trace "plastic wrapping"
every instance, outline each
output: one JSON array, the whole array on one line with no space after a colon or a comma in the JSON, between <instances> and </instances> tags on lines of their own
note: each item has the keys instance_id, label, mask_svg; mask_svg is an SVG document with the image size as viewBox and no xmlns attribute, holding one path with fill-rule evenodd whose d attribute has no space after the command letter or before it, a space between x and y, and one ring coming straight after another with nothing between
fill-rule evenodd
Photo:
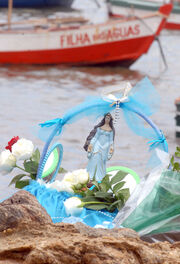
<instances>
[{"instance_id":1,"label":"plastic wrapping","mask_svg":"<svg viewBox=\"0 0 180 264\"><path fill-rule=\"evenodd\" d=\"M178 241L180 241L180 231L171 231L169 232L153 234L146 235L141 237L141 238L143 241L152 243L168 241L170 243L174 243Z\"/></svg>"},{"instance_id":2,"label":"plastic wrapping","mask_svg":"<svg viewBox=\"0 0 180 264\"><path fill-rule=\"evenodd\" d=\"M125 227L131 228L138 232L141 236L152 233L162 233L172 231L180 231L180 194L180 173L176 172L170 171L166 169L169 163L169 155L159 150L157 152L158 157L160 158L162 163L148 175L141 180L141 182L134 191L124 207L118 214L114 220L114 223L117 228L120 224Z\"/></svg>"}]
</instances>

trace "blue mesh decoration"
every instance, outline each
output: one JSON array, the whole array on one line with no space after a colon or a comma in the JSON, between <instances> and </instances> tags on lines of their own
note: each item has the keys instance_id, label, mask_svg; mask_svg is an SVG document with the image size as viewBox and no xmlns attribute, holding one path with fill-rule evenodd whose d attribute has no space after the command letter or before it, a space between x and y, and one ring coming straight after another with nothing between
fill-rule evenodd
<instances>
[{"instance_id":1,"label":"blue mesh decoration","mask_svg":"<svg viewBox=\"0 0 180 264\"><path fill-rule=\"evenodd\" d=\"M149 79L146 77L136 84L129 93L127 97L127 100L123 101L119 100L115 101L110 99L106 100L102 97L91 97L87 99L82 103L71 109L65 113L62 117L47 121L39 125L41 126L39 134L41 138L48 138L44 147L39 166L38 175L38 179L40 176L40 169L46 156L49 146L54 138L56 136L60 136L63 128L66 124L70 124L84 117L92 117L95 119L104 116L106 113L114 111L118 105L123 112L125 120L129 128L136 134L145 138L149 140L150 150L157 148L163 149L164 151L168 152L168 146L165 138L163 134L154 123L150 120L149 116L156 112L159 106L160 102L159 96ZM149 127L145 126L145 122L149 124ZM119 96L118 92L114 96Z\"/></svg>"}]
</instances>

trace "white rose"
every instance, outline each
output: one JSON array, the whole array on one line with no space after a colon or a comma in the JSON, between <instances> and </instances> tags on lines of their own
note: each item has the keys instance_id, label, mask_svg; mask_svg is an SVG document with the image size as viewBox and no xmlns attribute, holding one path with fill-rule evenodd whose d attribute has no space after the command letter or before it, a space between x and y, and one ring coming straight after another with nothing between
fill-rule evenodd
<instances>
[{"instance_id":1,"label":"white rose","mask_svg":"<svg viewBox=\"0 0 180 264\"><path fill-rule=\"evenodd\" d=\"M66 213L69 217L69 215L73 216L77 216L80 215L83 209L83 207L77 207L81 205L81 200L79 198L75 197L70 197L72 198L68 198L64 203Z\"/></svg>"},{"instance_id":2,"label":"white rose","mask_svg":"<svg viewBox=\"0 0 180 264\"><path fill-rule=\"evenodd\" d=\"M6 151L1 152L0 157L0 170L1 174L6 174L12 171L13 167L14 168L16 164L16 157L8 150L4 150Z\"/></svg>"},{"instance_id":3,"label":"white rose","mask_svg":"<svg viewBox=\"0 0 180 264\"><path fill-rule=\"evenodd\" d=\"M76 176L76 174L75 176L73 172L69 172L65 174L63 180L63 181L71 183L73 185L74 185L78 184L78 180Z\"/></svg>"},{"instance_id":4,"label":"white rose","mask_svg":"<svg viewBox=\"0 0 180 264\"><path fill-rule=\"evenodd\" d=\"M57 191L62 192L64 191L70 193L74 193L73 189L72 188L72 184L68 182L63 181L59 181L57 180L52 183L49 183L46 185L48 189L49 188L56 189Z\"/></svg>"},{"instance_id":5,"label":"white rose","mask_svg":"<svg viewBox=\"0 0 180 264\"><path fill-rule=\"evenodd\" d=\"M64 176L63 181L67 181L73 183L74 181L74 175L70 172L66 173Z\"/></svg>"},{"instance_id":6,"label":"white rose","mask_svg":"<svg viewBox=\"0 0 180 264\"><path fill-rule=\"evenodd\" d=\"M66 174L65 175L63 181L71 182L74 185L80 184L84 184L88 182L89 180L89 175L86 169L80 169L78 170L74 170L73 172L69 172Z\"/></svg>"},{"instance_id":7,"label":"white rose","mask_svg":"<svg viewBox=\"0 0 180 264\"><path fill-rule=\"evenodd\" d=\"M79 174L77 176L78 183L83 184L84 184L88 183L89 179L89 175L86 169L81 169L80 171L79 169Z\"/></svg>"},{"instance_id":8,"label":"white rose","mask_svg":"<svg viewBox=\"0 0 180 264\"><path fill-rule=\"evenodd\" d=\"M34 145L33 145L32 141L24 139L24 138L20 139L12 146L12 154L16 156L17 159L25 160L31 157L34 149Z\"/></svg>"}]
</instances>

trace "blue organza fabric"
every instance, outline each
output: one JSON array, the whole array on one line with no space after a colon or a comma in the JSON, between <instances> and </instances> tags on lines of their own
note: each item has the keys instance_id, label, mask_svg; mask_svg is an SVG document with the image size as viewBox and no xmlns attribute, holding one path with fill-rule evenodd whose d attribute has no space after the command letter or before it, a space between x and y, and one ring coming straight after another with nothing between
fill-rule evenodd
<instances>
[{"instance_id":1,"label":"blue organza fabric","mask_svg":"<svg viewBox=\"0 0 180 264\"><path fill-rule=\"evenodd\" d=\"M128 100L125 102L121 102L119 106L123 113L126 122L128 126L134 133L147 139L153 142L151 145L150 150L157 148L159 148L167 152L168 152L167 142L163 134L149 118L153 114L158 110L160 103L160 98L158 94L153 85L147 77L144 78L134 86L128 95ZM52 119L40 124L39 136L41 139L51 141L54 136L60 136L63 128L66 124L70 124L84 117L88 117L92 119L96 119L103 116L108 112L112 112L117 108L113 100L106 100L102 97L93 97L88 98L82 103L74 107L68 111L60 118ZM151 126L147 126L146 122L147 123Z\"/></svg>"},{"instance_id":2,"label":"blue organza fabric","mask_svg":"<svg viewBox=\"0 0 180 264\"><path fill-rule=\"evenodd\" d=\"M92 227L96 227L113 228L114 226L112 222L117 214L119 212L117 211L111 213L105 210L97 211L84 208L80 215L77 217L71 216L67 216L64 205L64 201L69 198L73 196L78 196L73 194L73 195L66 192L59 192L55 189L47 188L45 184L40 184L39 182L35 181L30 181L32 182L23 189L29 192L36 197L40 204L46 209L47 213L51 216L53 223L63 222L67 223L71 223L73 224L77 222L81 222L87 225Z\"/></svg>"}]
</instances>

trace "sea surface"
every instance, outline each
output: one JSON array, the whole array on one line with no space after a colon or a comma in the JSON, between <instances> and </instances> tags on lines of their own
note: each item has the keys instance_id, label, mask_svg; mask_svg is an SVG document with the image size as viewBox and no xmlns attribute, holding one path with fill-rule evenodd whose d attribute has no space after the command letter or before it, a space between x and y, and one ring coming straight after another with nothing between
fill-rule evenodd
<instances>
[{"instance_id":1,"label":"sea surface","mask_svg":"<svg viewBox=\"0 0 180 264\"><path fill-rule=\"evenodd\" d=\"M9 140L14 136L22 137L31 140L36 148L37 147L42 151L44 144L37 136L37 130L38 124L50 119L60 117L69 109L84 101L89 96L96 96L100 95L104 87L115 84L119 84L123 81L128 81L133 85L146 76L150 79L158 92L161 98L158 112L154 114L151 118L155 123L163 132L167 139L170 154L174 153L176 147L180 142L175 136L176 129L175 124L176 108L174 102L176 98L180 97L180 32L176 31L166 31L164 30L160 36L160 40L167 62L168 68L165 69L159 47L157 42L154 42L147 54L143 56L129 68L103 66L89 67L40 66L0 66L0 151L3 151ZM107 164L107 166L126 166L136 171L141 177L151 170L146 165L150 155L148 151L148 145L146 140L135 135L129 130L122 116L116 126L115 152L112 158ZM62 167L69 171L81 168L86 168L87 162L87 155L83 148L83 144L90 131L97 122L85 118L73 124L67 126L62 136L56 139L64 146L64 154L62 162ZM17 169L8 175L0 175L0 200L7 197L17 190L13 187L7 187L13 176L21 172ZM44 15L49 15L49 11L33 10L25 10L23 12L19 10L13 12L13 19L17 20L21 17L30 18L32 13L37 17L41 17ZM6 12L0 9L1 22L5 20Z\"/></svg>"}]
</instances>

